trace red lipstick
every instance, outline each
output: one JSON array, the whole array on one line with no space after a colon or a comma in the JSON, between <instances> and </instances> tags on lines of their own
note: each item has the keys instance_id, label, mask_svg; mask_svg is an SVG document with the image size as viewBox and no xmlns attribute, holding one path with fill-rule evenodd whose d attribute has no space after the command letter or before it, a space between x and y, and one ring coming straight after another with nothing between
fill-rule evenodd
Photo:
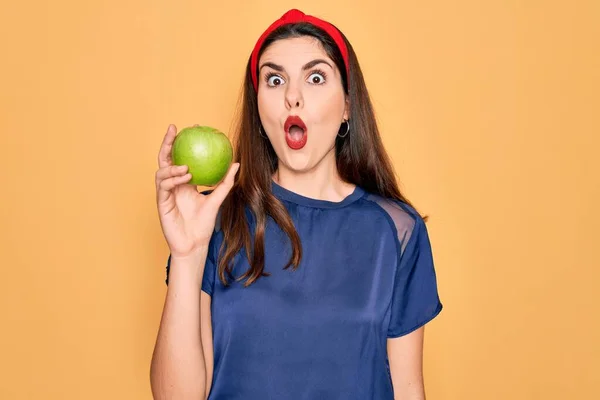
<instances>
[{"instance_id":1,"label":"red lipstick","mask_svg":"<svg viewBox=\"0 0 600 400\"><path fill-rule=\"evenodd\" d=\"M289 116L286 120L284 125L284 129L286 133L286 141L288 145L291 149L297 150L302 148L306 145L307 139L307 130L306 126L302 120L299 116Z\"/></svg>"}]
</instances>

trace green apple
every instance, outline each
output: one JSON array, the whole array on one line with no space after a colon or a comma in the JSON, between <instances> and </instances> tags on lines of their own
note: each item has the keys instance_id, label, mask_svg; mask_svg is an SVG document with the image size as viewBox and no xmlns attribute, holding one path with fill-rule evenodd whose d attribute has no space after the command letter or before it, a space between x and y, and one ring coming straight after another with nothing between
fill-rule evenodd
<instances>
[{"instance_id":1,"label":"green apple","mask_svg":"<svg viewBox=\"0 0 600 400\"><path fill-rule=\"evenodd\" d=\"M192 177L188 183L203 186L213 186L220 182L228 170L231 164L233 156L233 152L231 144L227 136L222 132L214 128L206 126L195 126L185 128L180 131L176 137L173 143L171 154L173 165L187 165Z\"/></svg>"}]
</instances>

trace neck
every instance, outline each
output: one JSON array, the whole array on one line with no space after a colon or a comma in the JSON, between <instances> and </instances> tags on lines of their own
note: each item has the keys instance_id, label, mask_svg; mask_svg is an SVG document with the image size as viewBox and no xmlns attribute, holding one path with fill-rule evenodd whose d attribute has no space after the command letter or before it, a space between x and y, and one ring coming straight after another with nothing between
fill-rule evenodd
<instances>
[{"instance_id":1,"label":"neck","mask_svg":"<svg viewBox=\"0 0 600 400\"><path fill-rule=\"evenodd\" d=\"M273 180L279 185L286 189L306 197L321 200L338 202L344 199L354 191L356 185L343 181L338 172L334 152L331 152L312 169L304 171L300 171L294 170L279 162L278 167L273 176Z\"/></svg>"}]
</instances>

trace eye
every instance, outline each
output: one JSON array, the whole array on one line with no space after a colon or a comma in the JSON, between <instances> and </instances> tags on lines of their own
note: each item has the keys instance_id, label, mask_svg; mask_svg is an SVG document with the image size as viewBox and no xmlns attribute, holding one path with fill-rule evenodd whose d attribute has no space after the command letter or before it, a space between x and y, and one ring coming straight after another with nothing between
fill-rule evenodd
<instances>
[{"instance_id":1,"label":"eye","mask_svg":"<svg viewBox=\"0 0 600 400\"><path fill-rule=\"evenodd\" d=\"M282 78L278 75L271 73L266 76L267 84L272 87L282 85L284 82L283 78Z\"/></svg>"},{"instance_id":2,"label":"eye","mask_svg":"<svg viewBox=\"0 0 600 400\"><path fill-rule=\"evenodd\" d=\"M308 79L311 84L314 84L319 85L325 83L325 79L326 75L322 72L313 72L309 77L309 79Z\"/></svg>"}]
</instances>

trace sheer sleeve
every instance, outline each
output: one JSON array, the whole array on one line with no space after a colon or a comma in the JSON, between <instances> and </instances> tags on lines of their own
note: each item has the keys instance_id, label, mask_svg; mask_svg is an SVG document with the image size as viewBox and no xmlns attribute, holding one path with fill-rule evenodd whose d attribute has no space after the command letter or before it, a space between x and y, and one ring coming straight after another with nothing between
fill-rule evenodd
<instances>
[{"instance_id":1,"label":"sheer sleeve","mask_svg":"<svg viewBox=\"0 0 600 400\"><path fill-rule=\"evenodd\" d=\"M414 222L411 227L399 232L399 256L393 289L391 309L391 318L388 330L388 337L398 337L409 333L421 327L434 318L441 312L442 308L438 293L437 282L430 241L424 221L415 213L411 218Z\"/></svg>"}]
</instances>

